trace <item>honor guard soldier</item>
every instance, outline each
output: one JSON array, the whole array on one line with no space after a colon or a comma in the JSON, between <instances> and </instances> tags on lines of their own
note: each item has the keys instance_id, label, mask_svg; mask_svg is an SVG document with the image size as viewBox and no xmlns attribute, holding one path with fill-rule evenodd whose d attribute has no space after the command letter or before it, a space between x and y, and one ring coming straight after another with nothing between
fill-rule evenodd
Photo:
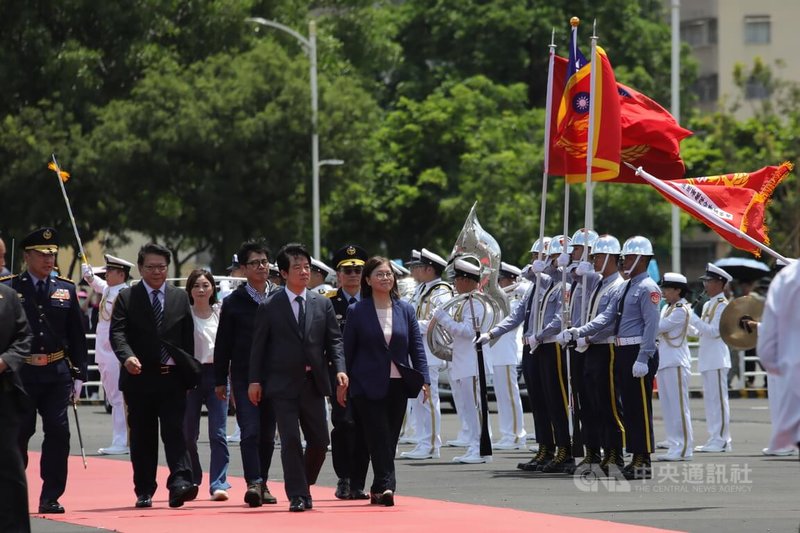
<instances>
[{"instance_id":1,"label":"honor guard soldier","mask_svg":"<svg viewBox=\"0 0 800 533\"><path fill-rule=\"evenodd\" d=\"M327 276L335 276L336 271L331 268L323 262L312 257L310 268L311 268L310 277L308 285L308 289L319 294L325 295L329 292L334 290L334 287L326 282Z\"/></svg>"},{"instance_id":2,"label":"honor guard soldier","mask_svg":"<svg viewBox=\"0 0 800 533\"><path fill-rule=\"evenodd\" d=\"M27 466L28 441L35 431L37 410L41 417L44 434L41 459L41 476L43 481L38 508L39 513L65 513L58 501L66 488L70 435L67 412L71 397L77 396L86 377L87 349L84 326L74 283L70 279L52 276L58 251L57 233L53 228L41 228L28 235L22 242L24 259L28 269L19 274L0 280L15 289L25 310L34 337L31 352L20 371L23 385L31 400L30 409L22 416L19 445Z\"/></svg>"},{"instance_id":3,"label":"honor guard soldier","mask_svg":"<svg viewBox=\"0 0 800 533\"><path fill-rule=\"evenodd\" d=\"M521 361L522 349L520 330L520 324L510 334L500 337L491 349L494 389L497 407L500 435L500 440L492 445L494 449L505 450L524 449L527 433L524 426L524 419L517 375L517 368ZM520 305L530 284L522 277L520 268L501 261L498 283L508 297L511 313Z\"/></svg>"},{"instance_id":4,"label":"honor guard soldier","mask_svg":"<svg viewBox=\"0 0 800 533\"><path fill-rule=\"evenodd\" d=\"M690 325L699 333L698 370L703 378L703 394L707 428L709 436L705 444L694 448L698 452L726 452L732 450L729 424L730 417L727 382L727 375L731 367L730 350L721 338L719 327L721 316L728 303L723 293L726 284L732 280L732 276L715 265L708 262L705 273L701 278L705 291L710 298L703 306L701 318L691 312Z\"/></svg>"},{"instance_id":5,"label":"honor guard soldier","mask_svg":"<svg viewBox=\"0 0 800 533\"><path fill-rule=\"evenodd\" d=\"M520 304L512 309L511 313L487 333L481 335L477 342L485 343L493 339L502 338L522 325L523 351L522 360L523 374L528 392L529 401L533 415L538 451L530 461L516 465L520 470L535 471L551 461L554 455L555 445L552 426L547 410L540 377L538 362L531 347L530 340L534 338L543 303L552 283L551 276L542 272L545 268L545 260L535 259L537 275L530 265L520 272L531 282ZM536 240L531 249L532 258L547 253L551 239Z\"/></svg>"},{"instance_id":6,"label":"honor guard soldier","mask_svg":"<svg viewBox=\"0 0 800 533\"><path fill-rule=\"evenodd\" d=\"M657 374L659 389L659 400L661 405L666 435L667 453L656 456L659 461L685 461L691 459L693 448L693 436L689 406L690 355L687 338L690 318L693 314L685 297L688 291L687 277L679 273L668 272L664 274L661 284L663 296L667 304L661 311L658 333L659 368Z\"/></svg>"},{"instance_id":7,"label":"honor guard soldier","mask_svg":"<svg viewBox=\"0 0 800 533\"><path fill-rule=\"evenodd\" d=\"M418 442L413 450L401 453L402 458L419 460L439 457L441 444L441 416L438 383L439 373L445 362L433 354L427 340L427 328L435 309L443 305L453 297L453 290L450 284L442 280L441 276L448 263L440 256L424 248L420 251L420 264L414 267L419 284L415 300L416 314L426 353L430 380L430 398L426 401L422 391L412 405L412 414L416 419L415 427L418 433Z\"/></svg>"},{"instance_id":8,"label":"honor guard soldier","mask_svg":"<svg viewBox=\"0 0 800 533\"><path fill-rule=\"evenodd\" d=\"M622 469L622 475L627 479L650 479L652 475L650 457L655 445L653 434L652 399L653 378L658 367L658 353L656 348L661 292L657 284L648 276L647 267L653 256L652 244L645 237L636 236L628 239L622 248L624 274L629 277L615 306L611 306L590 322L579 328L571 328L562 333L571 341L581 336L591 336L602 330L615 320L615 377L620 389L627 450L633 454L632 461Z\"/></svg>"},{"instance_id":9,"label":"honor guard soldier","mask_svg":"<svg viewBox=\"0 0 800 533\"><path fill-rule=\"evenodd\" d=\"M82 268L82 276L95 292L102 295L99 307L95 347L95 362L97 363L106 398L112 409L112 439L111 446L98 449L101 455L129 454L126 414L123 396L119 388L120 364L111 347L109 335L110 323L114 303L119 292L127 286L133 263L105 253L106 266L102 270L105 274L105 280L95 273L90 265L83 263Z\"/></svg>"},{"instance_id":10,"label":"honor guard soldier","mask_svg":"<svg viewBox=\"0 0 800 533\"><path fill-rule=\"evenodd\" d=\"M366 476L369 464L369 454L363 429L355 414L352 402L347 402L344 408L336 401L331 401L331 420L333 427L331 431L331 453L334 470L338 478L335 497L342 500L357 499L370 499L364 490ZM348 244L335 252L332 261L335 266L339 289L333 289L325 293L331 300L341 331L344 332L348 307L361 300L361 279L364 265L368 257L367 251L358 245ZM332 390L336 390L336 373L334 367L329 366ZM314 269L312 258L312 274Z\"/></svg>"}]
</instances>

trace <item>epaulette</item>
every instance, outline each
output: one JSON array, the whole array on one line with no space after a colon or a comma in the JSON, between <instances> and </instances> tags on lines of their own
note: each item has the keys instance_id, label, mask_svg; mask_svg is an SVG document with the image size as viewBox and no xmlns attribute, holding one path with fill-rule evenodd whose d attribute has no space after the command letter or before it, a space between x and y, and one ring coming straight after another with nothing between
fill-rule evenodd
<instances>
[{"instance_id":1,"label":"epaulette","mask_svg":"<svg viewBox=\"0 0 800 533\"><path fill-rule=\"evenodd\" d=\"M683 307L683 304L681 303L676 303L676 308L679 307Z\"/></svg>"},{"instance_id":2,"label":"epaulette","mask_svg":"<svg viewBox=\"0 0 800 533\"><path fill-rule=\"evenodd\" d=\"M68 282L74 285L75 285L75 282L72 280L68 278L60 276L56 276L56 279L63 281Z\"/></svg>"},{"instance_id":3,"label":"epaulette","mask_svg":"<svg viewBox=\"0 0 800 533\"><path fill-rule=\"evenodd\" d=\"M19 276L17 275L19 274L13 274L1 277L0 278L0 282L3 282L11 280Z\"/></svg>"},{"instance_id":4,"label":"epaulette","mask_svg":"<svg viewBox=\"0 0 800 533\"><path fill-rule=\"evenodd\" d=\"M725 301L725 298L723 297L718 297L717 300L717 302L721 302L720 303Z\"/></svg>"},{"instance_id":5,"label":"epaulette","mask_svg":"<svg viewBox=\"0 0 800 533\"><path fill-rule=\"evenodd\" d=\"M330 299L334 298L338 293L338 289L333 289L328 291L326 291L323 295Z\"/></svg>"}]
</instances>

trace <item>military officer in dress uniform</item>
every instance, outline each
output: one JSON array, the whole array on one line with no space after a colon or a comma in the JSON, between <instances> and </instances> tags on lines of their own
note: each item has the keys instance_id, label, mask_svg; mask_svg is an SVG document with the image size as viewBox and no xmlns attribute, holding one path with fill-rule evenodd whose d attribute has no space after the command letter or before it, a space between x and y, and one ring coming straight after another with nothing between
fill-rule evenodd
<instances>
[{"instance_id":1,"label":"military officer in dress uniform","mask_svg":"<svg viewBox=\"0 0 800 533\"><path fill-rule=\"evenodd\" d=\"M112 408L112 446L101 448L97 451L102 455L117 455L129 453L126 415L123 396L119 388L120 364L111 347L109 335L110 323L114 303L119 292L127 286L133 263L105 253L105 281L96 275L90 265L82 264L82 276L95 292L102 295L99 307L95 349L95 356L106 398Z\"/></svg>"},{"instance_id":2,"label":"military officer in dress uniform","mask_svg":"<svg viewBox=\"0 0 800 533\"><path fill-rule=\"evenodd\" d=\"M426 400L422 390L412 406L412 415L416 418L415 427L418 433L418 442L413 450L401 453L401 458L420 460L439 457L441 444L441 416L438 384L439 372L445 362L433 354L427 340L427 328L434 311L453 297L452 286L440 278L448 263L440 256L423 247L420 253L420 264L412 269L419 283L414 301L421 334L426 353L430 378L430 397Z\"/></svg>"},{"instance_id":3,"label":"military officer in dress uniform","mask_svg":"<svg viewBox=\"0 0 800 533\"><path fill-rule=\"evenodd\" d=\"M357 499L369 499L369 495L364 492L365 481L369 463L369 454L363 429L356 415L352 402L347 402L345 408L335 401L331 401L331 420L333 428L331 432L331 451L333 466L338 478L335 497L342 500ZM335 265L339 288L330 290L326 294L332 302L338 323L343 333L346 325L347 308L360 300L361 277L364 265L368 257L367 251L358 245L348 244L336 251L331 262ZM333 391L337 385L336 372L333 366L329 366ZM312 274L314 269L312 260Z\"/></svg>"},{"instance_id":4,"label":"military officer in dress uniform","mask_svg":"<svg viewBox=\"0 0 800 533\"><path fill-rule=\"evenodd\" d=\"M331 291L335 290L334 287L326 282L327 276L334 276L336 271L320 260L312 257L310 268L310 278L307 288L313 292L324 295Z\"/></svg>"},{"instance_id":5,"label":"military officer in dress uniform","mask_svg":"<svg viewBox=\"0 0 800 533\"><path fill-rule=\"evenodd\" d=\"M41 417L44 434L41 459L41 475L43 483L39 501L39 513L65 513L58 500L66 489L70 434L67 414L71 396L76 397L86 377L87 349L84 326L74 283L68 279L52 276L58 251L57 232L52 228L41 228L28 235L22 242L24 259L28 269L19 274L0 280L15 289L25 310L34 337L31 352L20 371L23 385L31 400L31 410L22 416L19 445L27 466L28 441L35 431L37 410Z\"/></svg>"},{"instance_id":6,"label":"military officer in dress uniform","mask_svg":"<svg viewBox=\"0 0 800 533\"><path fill-rule=\"evenodd\" d=\"M666 272L661 282L662 293L667 305L662 308L658 332L659 368L657 374L659 389L659 400L661 405L666 435L667 453L656 456L659 461L684 461L692 459L693 437L689 404L690 355L687 338L690 316L694 314L685 298L688 291L688 285L686 277L680 273Z\"/></svg>"},{"instance_id":7,"label":"military officer in dress uniform","mask_svg":"<svg viewBox=\"0 0 800 533\"><path fill-rule=\"evenodd\" d=\"M561 340L574 340L582 336L594 335L615 321L615 362L614 367L616 382L620 386L627 450L633 454L632 461L622 469L622 475L627 479L650 479L652 475L650 457L655 445L653 433L652 400L653 379L658 366L658 355L656 344L659 321L659 304L661 300L661 292L657 284L648 276L647 267L653 255L652 243L644 237L636 236L628 239L622 247L623 271L628 278L616 305L612 305L590 322L578 328L571 328L562 332Z\"/></svg>"},{"instance_id":8,"label":"military officer in dress uniform","mask_svg":"<svg viewBox=\"0 0 800 533\"><path fill-rule=\"evenodd\" d=\"M727 375L731 367L730 351L720 336L719 325L721 316L728 303L723 293L726 284L732 280L731 274L708 262L705 274L701 277L705 291L710 298L703 306L701 318L691 312L690 325L699 333L698 370L703 377L703 395L707 428L709 436L705 444L695 447L696 452L726 452L732 450L729 424L730 420L727 381Z\"/></svg>"}]
</instances>

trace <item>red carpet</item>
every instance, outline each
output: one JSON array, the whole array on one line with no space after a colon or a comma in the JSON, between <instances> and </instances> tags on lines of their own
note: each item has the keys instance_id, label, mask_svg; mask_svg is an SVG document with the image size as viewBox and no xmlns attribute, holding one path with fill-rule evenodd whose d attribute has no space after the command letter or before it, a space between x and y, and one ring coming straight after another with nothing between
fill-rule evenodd
<instances>
[{"instance_id":1,"label":"red carpet","mask_svg":"<svg viewBox=\"0 0 800 533\"><path fill-rule=\"evenodd\" d=\"M88 469L84 469L80 457L71 456L67 491L60 501L67 511L64 515L39 515L35 516L83 526L107 529L127 533L152 533L190 531L194 533L211 532L253 531L257 528L266 528L270 531L337 532L351 533L355 530L371 530L383 533L417 531L484 531L518 533L526 531L570 533L575 532L618 532L625 533L666 531L647 527L483 506L447 502L400 495L395 498L395 506L390 508L375 506L363 501L354 502L335 500L332 487L312 487L314 510L301 513L289 513L282 483L270 482L270 489L279 498L279 504L250 509L241 500L246 487L242 478L229 478L231 499L226 502L212 502L208 500L207 486L202 486L197 499L176 510L168 508L166 484L167 467L159 467L158 489L151 509L135 509L131 467L129 462L90 457ZM39 453L31 453L28 474L31 508L35 511L41 484L39 476Z\"/></svg>"}]
</instances>

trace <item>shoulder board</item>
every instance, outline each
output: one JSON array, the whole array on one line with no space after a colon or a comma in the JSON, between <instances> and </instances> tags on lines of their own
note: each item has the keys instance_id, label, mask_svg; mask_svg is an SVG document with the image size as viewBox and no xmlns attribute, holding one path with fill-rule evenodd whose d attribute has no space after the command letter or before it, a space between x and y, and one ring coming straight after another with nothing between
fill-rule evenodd
<instances>
[{"instance_id":1,"label":"shoulder board","mask_svg":"<svg viewBox=\"0 0 800 533\"><path fill-rule=\"evenodd\" d=\"M717 297L717 302L721 302L720 303L725 301L725 298L721 297L719 297L718 299Z\"/></svg>"},{"instance_id":2,"label":"shoulder board","mask_svg":"<svg viewBox=\"0 0 800 533\"><path fill-rule=\"evenodd\" d=\"M677 303L676 306L676 308L683 307L683 304L681 303Z\"/></svg>"},{"instance_id":3,"label":"shoulder board","mask_svg":"<svg viewBox=\"0 0 800 533\"><path fill-rule=\"evenodd\" d=\"M324 294L327 298L331 299L335 297L338 293L338 291L337 289L333 289L328 291L327 290Z\"/></svg>"},{"instance_id":4,"label":"shoulder board","mask_svg":"<svg viewBox=\"0 0 800 533\"><path fill-rule=\"evenodd\" d=\"M56 279L66 282L71 283L69 284L75 285L75 282L72 280L68 278L60 276L56 276Z\"/></svg>"},{"instance_id":5,"label":"shoulder board","mask_svg":"<svg viewBox=\"0 0 800 533\"><path fill-rule=\"evenodd\" d=\"M1 277L0 278L0 282L4 282L9 281L13 279L18 277L17 273L12 275L9 275Z\"/></svg>"}]
</instances>

